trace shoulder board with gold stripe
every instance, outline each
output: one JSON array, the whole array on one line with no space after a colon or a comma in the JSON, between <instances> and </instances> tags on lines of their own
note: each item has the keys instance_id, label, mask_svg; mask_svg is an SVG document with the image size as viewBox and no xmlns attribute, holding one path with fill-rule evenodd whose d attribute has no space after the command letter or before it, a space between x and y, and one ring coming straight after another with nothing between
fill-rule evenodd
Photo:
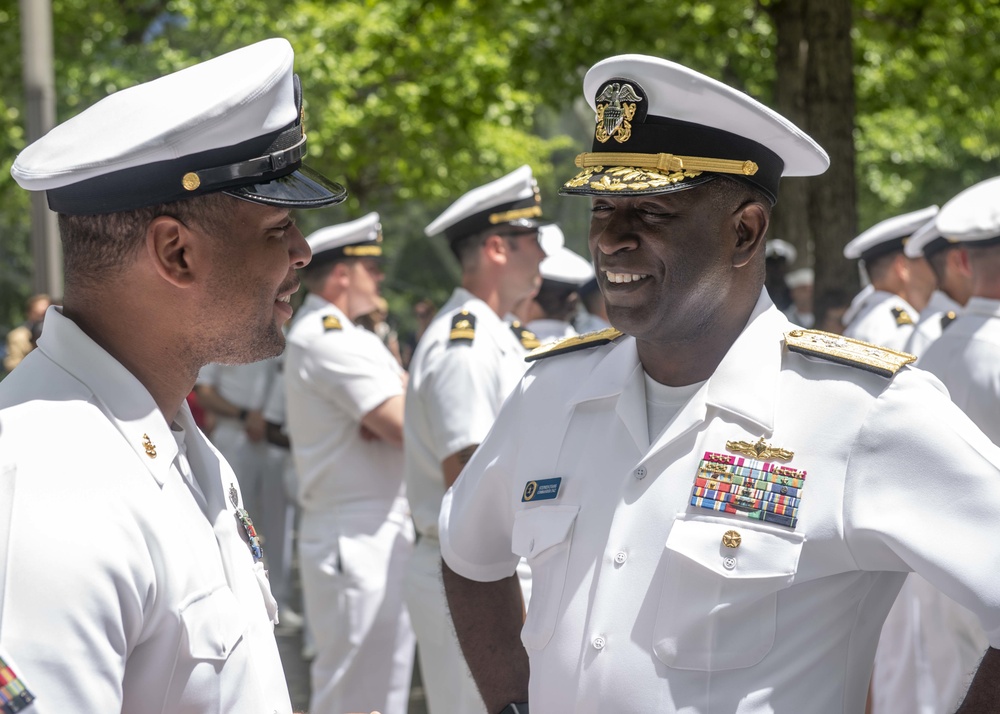
<instances>
[{"instance_id":1,"label":"shoulder board with gold stripe","mask_svg":"<svg viewBox=\"0 0 1000 714\"><path fill-rule=\"evenodd\" d=\"M475 334L476 317L467 310L463 310L453 316L449 338L449 344L472 344Z\"/></svg>"},{"instance_id":2,"label":"shoulder board with gold stripe","mask_svg":"<svg viewBox=\"0 0 1000 714\"><path fill-rule=\"evenodd\" d=\"M940 317L940 324L942 331L946 328L955 320L957 316L956 312L952 311L948 311Z\"/></svg>"},{"instance_id":3,"label":"shoulder board with gold stripe","mask_svg":"<svg viewBox=\"0 0 1000 714\"><path fill-rule=\"evenodd\" d=\"M545 358L606 344L620 337L623 333L613 327L602 330L564 338L542 346L532 351L525 357L525 361L530 362Z\"/></svg>"},{"instance_id":4,"label":"shoulder board with gold stripe","mask_svg":"<svg viewBox=\"0 0 1000 714\"><path fill-rule=\"evenodd\" d=\"M799 329L785 334L785 343L790 351L806 355L818 357L842 364L859 368L886 377L892 377L900 368L916 360L916 356L908 353L896 351L869 343L822 331Z\"/></svg>"},{"instance_id":5,"label":"shoulder board with gold stripe","mask_svg":"<svg viewBox=\"0 0 1000 714\"><path fill-rule=\"evenodd\" d=\"M911 317L905 309L899 308L892 308L891 311L895 319L897 326L912 325L913 321Z\"/></svg>"},{"instance_id":6,"label":"shoulder board with gold stripe","mask_svg":"<svg viewBox=\"0 0 1000 714\"><path fill-rule=\"evenodd\" d=\"M521 344L525 349L532 350L540 347L540 342L535 334L523 326L520 321L514 320L510 326L512 331Z\"/></svg>"},{"instance_id":7,"label":"shoulder board with gold stripe","mask_svg":"<svg viewBox=\"0 0 1000 714\"><path fill-rule=\"evenodd\" d=\"M323 326L325 331L342 330L343 328L341 321L335 315L328 315L323 317Z\"/></svg>"}]
</instances>

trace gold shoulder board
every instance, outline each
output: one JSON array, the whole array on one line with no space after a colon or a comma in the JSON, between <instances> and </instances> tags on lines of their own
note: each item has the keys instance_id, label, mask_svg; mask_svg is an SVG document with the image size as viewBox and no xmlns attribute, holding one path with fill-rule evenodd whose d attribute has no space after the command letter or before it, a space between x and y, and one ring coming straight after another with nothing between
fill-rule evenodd
<instances>
[{"instance_id":1,"label":"gold shoulder board","mask_svg":"<svg viewBox=\"0 0 1000 714\"><path fill-rule=\"evenodd\" d=\"M342 325L339 319L333 315L328 315L323 317L323 326L325 331L338 330L343 330Z\"/></svg>"},{"instance_id":2,"label":"gold shoulder board","mask_svg":"<svg viewBox=\"0 0 1000 714\"><path fill-rule=\"evenodd\" d=\"M449 340L449 344L472 344L475 334L476 317L467 310L463 310L453 316Z\"/></svg>"},{"instance_id":3,"label":"gold shoulder board","mask_svg":"<svg viewBox=\"0 0 1000 714\"><path fill-rule=\"evenodd\" d=\"M949 311L941 316L940 321L941 329L943 330L949 326L956 318L957 316L956 312L952 311Z\"/></svg>"},{"instance_id":4,"label":"gold shoulder board","mask_svg":"<svg viewBox=\"0 0 1000 714\"><path fill-rule=\"evenodd\" d=\"M785 343L790 351L806 355L818 357L842 364L860 368L885 377L892 377L902 366L916 361L916 356L903 352L899 352L858 340L820 331L799 329L785 334Z\"/></svg>"},{"instance_id":5,"label":"gold shoulder board","mask_svg":"<svg viewBox=\"0 0 1000 714\"><path fill-rule=\"evenodd\" d=\"M510 325L512 331L521 344L525 349L532 350L540 347L540 342L536 335L524 327L519 321L515 320Z\"/></svg>"},{"instance_id":6,"label":"gold shoulder board","mask_svg":"<svg viewBox=\"0 0 1000 714\"><path fill-rule=\"evenodd\" d=\"M897 326L912 325L913 321L907 311L901 308L892 308L891 311L895 319Z\"/></svg>"},{"instance_id":7,"label":"gold shoulder board","mask_svg":"<svg viewBox=\"0 0 1000 714\"><path fill-rule=\"evenodd\" d=\"M607 328L602 330L564 338L535 349L525 357L525 361L529 362L557 355L606 344L620 337L623 333L614 328Z\"/></svg>"}]
</instances>

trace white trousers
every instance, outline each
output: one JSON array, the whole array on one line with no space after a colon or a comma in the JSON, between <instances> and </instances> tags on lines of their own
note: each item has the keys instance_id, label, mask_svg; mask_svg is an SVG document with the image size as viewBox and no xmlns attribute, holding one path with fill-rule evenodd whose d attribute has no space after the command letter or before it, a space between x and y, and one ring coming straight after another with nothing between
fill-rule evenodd
<instances>
[{"instance_id":1,"label":"white trousers","mask_svg":"<svg viewBox=\"0 0 1000 714\"><path fill-rule=\"evenodd\" d=\"M301 516L299 547L305 614L316 643L316 656L311 665L311 714L337 714L377 711L383 714L405 714L408 705L415 640L402 595L403 580L413 550L414 534L409 514L397 512L385 514L384 510L353 510L346 514L303 512Z\"/></svg>"},{"instance_id":2,"label":"white trousers","mask_svg":"<svg viewBox=\"0 0 1000 714\"><path fill-rule=\"evenodd\" d=\"M486 709L458 643L447 604L442 582L440 544L435 538L421 538L414 551L405 585L406 600L417 638L421 672L429 714L486 714Z\"/></svg>"}]
</instances>

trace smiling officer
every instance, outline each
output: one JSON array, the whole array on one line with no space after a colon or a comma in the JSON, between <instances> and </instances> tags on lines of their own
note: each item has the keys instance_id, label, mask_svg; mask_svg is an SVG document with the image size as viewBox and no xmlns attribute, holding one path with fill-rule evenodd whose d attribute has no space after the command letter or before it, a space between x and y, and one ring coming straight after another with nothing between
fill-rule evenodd
<instances>
[{"instance_id":1,"label":"smiling officer","mask_svg":"<svg viewBox=\"0 0 1000 714\"><path fill-rule=\"evenodd\" d=\"M585 76L584 92L597 114L593 150L576 158L581 171L562 191L591 197L590 249L614 329L543 348L443 504L439 528L448 600L460 639L489 711L548 713L696 712L703 714L863 711L880 625L908 571L916 571L976 612L994 645L1000 644L1000 583L991 564L1000 562L1000 543L985 537L1000 510L1000 452L948 399L936 378L907 366L911 356L796 327L775 308L764 290L764 239L780 176L821 174L829 162L821 148L789 122L745 95L673 62L629 54L600 62ZM992 712L999 654L991 649L970 697ZM520 556L531 564L534 593L522 628L513 572Z\"/></svg>"}]
</instances>

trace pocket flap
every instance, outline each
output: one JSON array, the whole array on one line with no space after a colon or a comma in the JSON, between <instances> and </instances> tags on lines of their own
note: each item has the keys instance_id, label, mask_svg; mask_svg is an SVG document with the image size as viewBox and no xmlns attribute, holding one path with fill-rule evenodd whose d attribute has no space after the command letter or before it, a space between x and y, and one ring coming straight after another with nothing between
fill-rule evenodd
<instances>
[{"instance_id":1,"label":"pocket flap","mask_svg":"<svg viewBox=\"0 0 1000 714\"><path fill-rule=\"evenodd\" d=\"M540 506L519 511L515 515L512 533L512 552L522 557L534 558L553 546L565 541L569 535L580 506L564 505L556 506Z\"/></svg>"},{"instance_id":2,"label":"pocket flap","mask_svg":"<svg viewBox=\"0 0 1000 714\"><path fill-rule=\"evenodd\" d=\"M666 548L685 557L718 574L730 578L790 578L796 571L804 535L793 531L787 532L767 529L730 519L694 517L681 512L676 518L667 539ZM726 547L722 536L733 530L739 535L738 547ZM731 544L734 538L726 538Z\"/></svg>"},{"instance_id":3,"label":"pocket flap","mask_svg":"<svg viewBox=\"0 0 1000 714\"><path fill-rule=\"evenodd\" d=\"M228 586L223 586L196 599L186 605L181 611L180 615L188 644L189 653L193 659L220 661L226 660L249 626L243 611L243 605Z\"/></svg>"}]
</instances>

